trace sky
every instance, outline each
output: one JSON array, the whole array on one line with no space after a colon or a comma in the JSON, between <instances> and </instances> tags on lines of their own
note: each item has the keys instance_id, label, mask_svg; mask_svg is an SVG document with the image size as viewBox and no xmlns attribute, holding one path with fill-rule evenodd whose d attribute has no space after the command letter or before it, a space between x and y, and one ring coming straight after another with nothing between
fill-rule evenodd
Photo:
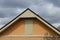
<instances>
[{"instance_id":1,"label":"sky","mask_svg":"<svg viewBox=\"0 0 60 40\"><path fill-rule=\"evenodd\" d=\"M27 8L29 8L39 15L46 20L51 24L56 27L58 27L60 24L60 0L0 0L0 28L6 24L18 15L22 12Z\"/></svg>"}]
</instances>

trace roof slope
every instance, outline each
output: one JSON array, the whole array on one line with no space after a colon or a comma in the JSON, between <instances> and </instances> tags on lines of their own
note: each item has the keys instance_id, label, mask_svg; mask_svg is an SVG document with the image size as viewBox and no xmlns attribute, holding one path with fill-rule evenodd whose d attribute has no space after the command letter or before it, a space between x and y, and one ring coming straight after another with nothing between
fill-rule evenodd
<instances>
[{"instance_id":1,"label":"roof slope","mask_svg":"<svg viewBox=\"0 0 60 40\"><path fill-rule=\"evenodd\" d=\"M0 33L6 29L12 24L16 21L21 18L31 18L35 17L36 18L42 22L50 28L60 35L60 31L49 23L41 17L34 12L28 8L20 14L8 23L0 29Z\"/></svg>"}]
</instances>

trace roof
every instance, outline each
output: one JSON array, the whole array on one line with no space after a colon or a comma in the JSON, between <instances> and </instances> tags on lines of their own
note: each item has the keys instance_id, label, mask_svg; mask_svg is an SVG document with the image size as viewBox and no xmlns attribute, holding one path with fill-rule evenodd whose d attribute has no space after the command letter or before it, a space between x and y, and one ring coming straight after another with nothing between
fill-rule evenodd
<instances>
[{"instance_id":1,"label":"roof","mask_svg":"<svg viewBox=\"0 0 60 40\"><path fill-rule=\"evenodd\" d=\"M1 28L0 29L0 33L6 29L16 21L21 18L31 18L35 17L36 18L42 22L54 31L58 34L60 35L60 31L52 25L45 20L37 14L28 8L26 10L21 13L16 17L8 23Z\"/></svg>"}]
</instances>

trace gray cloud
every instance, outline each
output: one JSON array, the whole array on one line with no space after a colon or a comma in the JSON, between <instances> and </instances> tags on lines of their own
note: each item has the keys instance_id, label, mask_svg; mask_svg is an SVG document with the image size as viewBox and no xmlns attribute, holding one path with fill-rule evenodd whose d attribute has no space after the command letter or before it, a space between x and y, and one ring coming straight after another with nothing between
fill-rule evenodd
<instances>
[{"instance_id":1,"label":"gray cloud","mask_svg":"<svg viewBox=\"0 0 60 40\"><path fill-rule=\"evenodd\" d=\"M56 6L59 7L60 7L60 0L46 0L47 2L52 3Z\"/></svg>"},{"instance_id":2,"label":"gray cloud","mask_svg":"<svg viewBox=\"0 0 60 40\"><path fill-rule=\"evenodd\" d=\"M4 0L4 2L2 4L3 7L10 7L15 8L13 7L17 8L15 7L21 8L25 8L29 6L30 6L30 1L26 0Z\"/></svg>"},{"instance_id":3,"label":"gray cloud","mask_svg":"<svg viewBox=\"0 0 60 40\"><path fill-rule=\"evenodd\" d=\"M57 24L60 23L60 19L59 18L60 18L60 8L59 7L56 7L54 5L51 4L42 5L41 7L40 5L37 6L36 5L34 7L31 7L32 10L34 10L35 12L38 13L41 17L43 17L44 19L47 20L48 22L54 25L56 22ZM40 6L40 7L39 6ZM56 26L56 25L55 26Z\"/></svg>"},{"instance_id":4,"label":"gray cloud","mask_svg":"<svg viewBox=\"0 0 60 40\"><path fill-rule=\"evenodd\" d=\"M0 18L9 17L15 16L17 13L16 8L0 8Z\"/></svg>"},{"instance_id":5,"label":"gray cloud","mask_svg":"<svg viewBox=\"0 0 60 40\"><path fill-rule=\"evenodd\" d=\"M7 20L10 20L14 17L20 13L16 13L19 11L22 11L22 9L30 8L31 9L35 12L39 14L37 15L39 15L52 24L58 23L60 23L60 18L59 20L60 16L60 1L58 0L0 0L0 17L2 20L2 22L0 22L1 25L5 24L9 21ZM21 10L18 10L19 9ZM4 19L5 19L5 20L4 21ZM57 25L58 25L59 24L57 24Z\"/></svg>"}]
</instances>

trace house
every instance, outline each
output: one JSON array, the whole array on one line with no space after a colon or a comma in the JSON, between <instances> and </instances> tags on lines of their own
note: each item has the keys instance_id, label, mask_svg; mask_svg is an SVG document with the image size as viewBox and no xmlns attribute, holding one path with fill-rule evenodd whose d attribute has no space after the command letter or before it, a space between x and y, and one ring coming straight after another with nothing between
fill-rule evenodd
<instances>
[{"instance_id":1,"label":"house","mask_svg":"<svg viewBox=\"0 0 60 40\"><path fill-rule=\"evenodd\" d=\"M28 8L20 14L11 21L4 26L0 29L0 40L60 40L60 31L53 26L41 17L34 12Z\"/></svg>"}]
</instances>

